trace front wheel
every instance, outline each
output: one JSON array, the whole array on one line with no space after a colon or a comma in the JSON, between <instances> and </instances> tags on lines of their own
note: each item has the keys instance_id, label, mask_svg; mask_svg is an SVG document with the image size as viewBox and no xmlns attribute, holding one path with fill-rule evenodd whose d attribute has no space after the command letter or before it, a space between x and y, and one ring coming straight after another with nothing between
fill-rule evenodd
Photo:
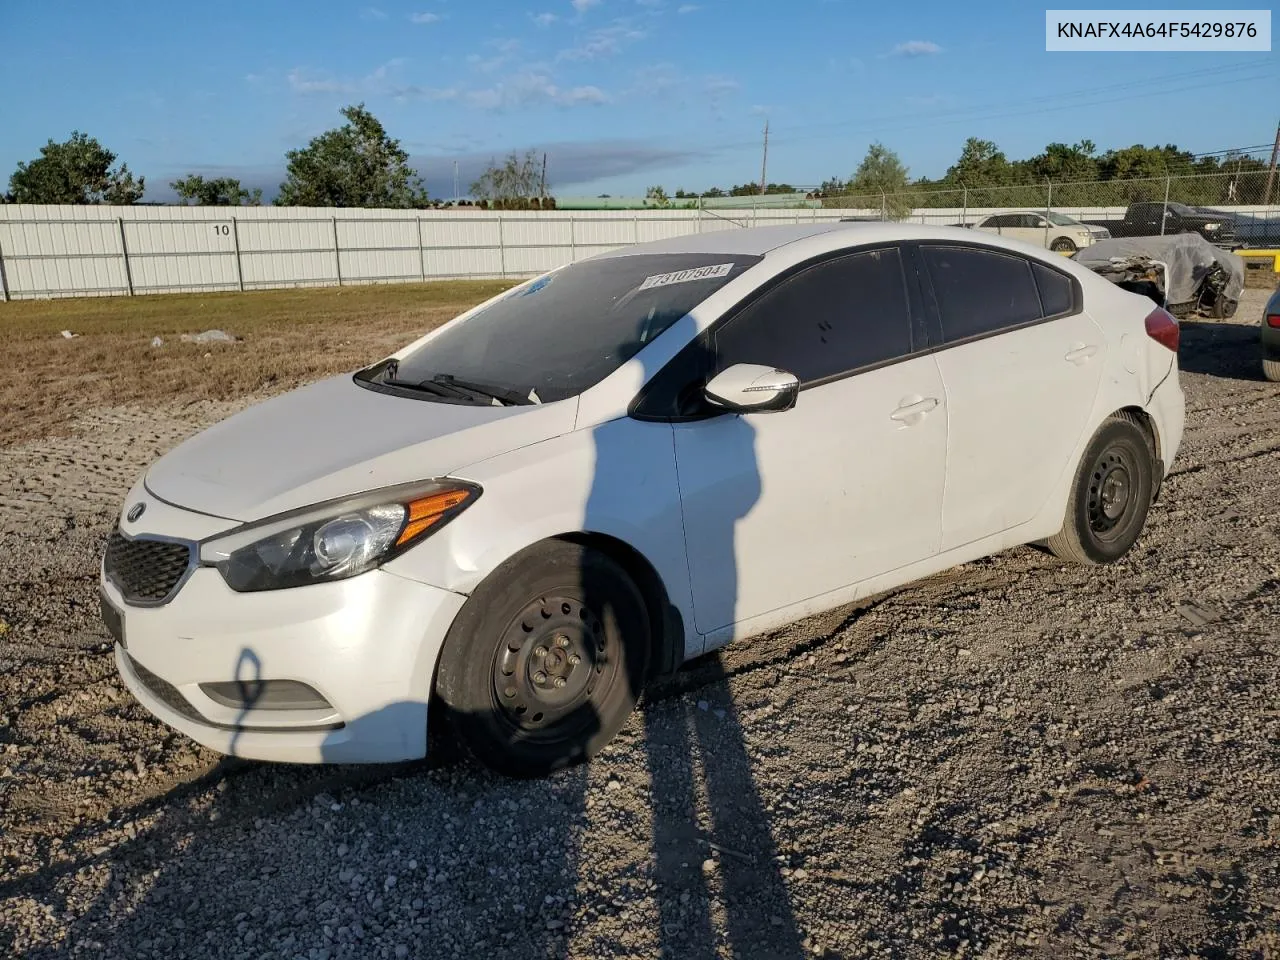
<instances>
[{"instance_id":1,"label":"front wheel","mask_svg":"<svg viewBox=\"0 0 1280 960\"><path fill-rule=\"evenodd\" d=\"M1062 529L1045 543L1060 558L1087 565L1115 562L1130 550L1142 532L1154 492L1155 456L1154 445L1149 435L1136 419L1126 414L1115 414L1101 425L1085 450L1072 486Z\"/></svg>"},{"instance_id":2,"label":"front wheel","mask_svg":"<svg viewBox=\"0 0 1280 960\"><path fill-rule=\"evenodd\" d=\"M649 618L642 594L624 570L607 555L581 545L562 541L547 541L522 552L499 568L474 591L449 630L440 659L435 686L438 705L446 711L453 734L480 763L500 773L517 777L538 777L595 755L616 734L636 706L648 671L651 642Z\"/></svg>"},{"instance_id":3,"label":"front wheel","mask_svg":"<svg viewBox=\"0 0 1280 960\"><path fill-rule=\"evenodd\" d=\"M1059 237L1052 241L1050 248L1053 252L1068 254L1074 254L1077 250L1076 244L1070 239L1066 237Z\"/></svg>"}]
</instances>

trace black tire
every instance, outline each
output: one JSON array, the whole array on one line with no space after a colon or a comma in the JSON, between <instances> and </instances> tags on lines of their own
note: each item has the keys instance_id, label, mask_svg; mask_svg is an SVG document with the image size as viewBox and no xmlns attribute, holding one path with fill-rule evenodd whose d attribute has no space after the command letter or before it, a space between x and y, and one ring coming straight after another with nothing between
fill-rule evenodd
<instances>
[{"instance_id":1,"label":"black tire","mask_svg":"<svg viewBox=\"0 0 1280 960\"><path fill-rule=\"evenodd\" d=\"M1077 250L1076 244L1067 237L1059 237L1052 241L1049 249L1054 252L1074 254Z\"/></svg>"},{"instance_id":2,"label":"black tire","mask_svg":"<svg viewBox=\"0 0 1280 960\"><path fill-rule=\"evenodd\" d=\"M1125 555L1141 535L1154 494L1155 452L1152 439L1142 424L1133 416L1121 413L1109 418L1099 427L1082 456L1070 493L1062 529L1046 541L1047 547L1061 559L1088 565L1114 562Z\"/></svg>"},{"instance_id":3,"label":"black tire","mask_svg":"<svg viewBox=\"0 0 1280 960\"><path fill-rule=\"evenodd\" d=\"M1262 365L1263 374L1266 380L1274 382L1280 382L1280 360L1270 360L1263 358Z\"/></svg>"},{"instance_id":4,"label":"black tire","mask_svg":"<svg viewBox=\"0 0 1280 960\"><path fill-rule=\"evenodd\" d=\"M1216 319L1228 319L1234 316L1238 307L1238 301L1229 298L1224 296L1219 296L1212 305L1211 316Z\"/></svg>"},{"instance_id":5,"label":"black tire","mask_svg":"<svg viewBox=\"0 0 1280 960\"><path fill-rule=\"evenodd\" d=\"M445 711L453 735L481 764L510 777L537 777L592 757L613 738L635 708L648 673L652 643L647 607L639 590L623 569L608 556L579 544L549 540L524 551L501 566L474 591L449 630L439 662L435 686L437 705Z\"/></svg>"}]
</instances>

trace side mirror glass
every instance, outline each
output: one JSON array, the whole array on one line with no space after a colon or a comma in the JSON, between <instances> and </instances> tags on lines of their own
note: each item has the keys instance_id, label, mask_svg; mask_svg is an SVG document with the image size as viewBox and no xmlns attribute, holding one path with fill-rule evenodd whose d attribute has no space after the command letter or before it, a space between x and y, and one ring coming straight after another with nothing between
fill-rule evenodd
<instances>
[{"instance_id":1,"label":"side mirror glass","mask_svg":"<svg viewBox=\"0 0 1280 960\"><path fill-rule=\"evenodd\" d=\"M753 364L736 364L719 373L706 384L703 391L706 401L714 407L733 412L775 412L788 410L795 405L799 389L799 380L795 375L769 366Z\"/></svg>"}]
</instances>

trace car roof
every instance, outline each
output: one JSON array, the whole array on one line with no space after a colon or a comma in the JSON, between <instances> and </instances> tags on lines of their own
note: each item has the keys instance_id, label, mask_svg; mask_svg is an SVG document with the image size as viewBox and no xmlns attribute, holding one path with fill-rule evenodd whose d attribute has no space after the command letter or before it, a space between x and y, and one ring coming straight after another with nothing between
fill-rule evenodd
<instances>
[{"instance_id":1,"label":"car roof","mask_svg":"<svg viewBox=\"0 0 1280 960\"><path fill-rule=\"evenodd\" d=\"M857 222L837 221L825 223L722 229L622 247L587 259L595 260L656 254L691 254L764 256L785 246L812 238L827 235L833 240L840 240L850 246L870 243L909 240L964 240L971 243L975 238L972 231L962 227L894 222ZM982 242L1001 247L1000 238L984 236Z\"/></svg>"}]
</instances>

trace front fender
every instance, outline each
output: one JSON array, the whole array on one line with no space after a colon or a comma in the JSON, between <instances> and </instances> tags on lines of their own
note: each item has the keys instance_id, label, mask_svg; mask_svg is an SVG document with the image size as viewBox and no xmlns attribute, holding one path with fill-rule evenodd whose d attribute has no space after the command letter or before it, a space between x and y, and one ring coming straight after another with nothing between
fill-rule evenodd
<instances>
[{"instance_id":1,"label":"front fender","mask_svg":"<svg viewBox=\"0 0 1280 960\"><path fill-rule=\"evenodd\" d=\"M505 560L536 543L554 537L586 533L600 534L620 540L646 559L661 579L670 601L689 625L694 621L671 425L621 418L596 427L559 436L455 471L454 475L481 485L483 492L476 502L447 526L385 566L389 572L458 593L469 594Z\"/></svg>"}]
</instances>

